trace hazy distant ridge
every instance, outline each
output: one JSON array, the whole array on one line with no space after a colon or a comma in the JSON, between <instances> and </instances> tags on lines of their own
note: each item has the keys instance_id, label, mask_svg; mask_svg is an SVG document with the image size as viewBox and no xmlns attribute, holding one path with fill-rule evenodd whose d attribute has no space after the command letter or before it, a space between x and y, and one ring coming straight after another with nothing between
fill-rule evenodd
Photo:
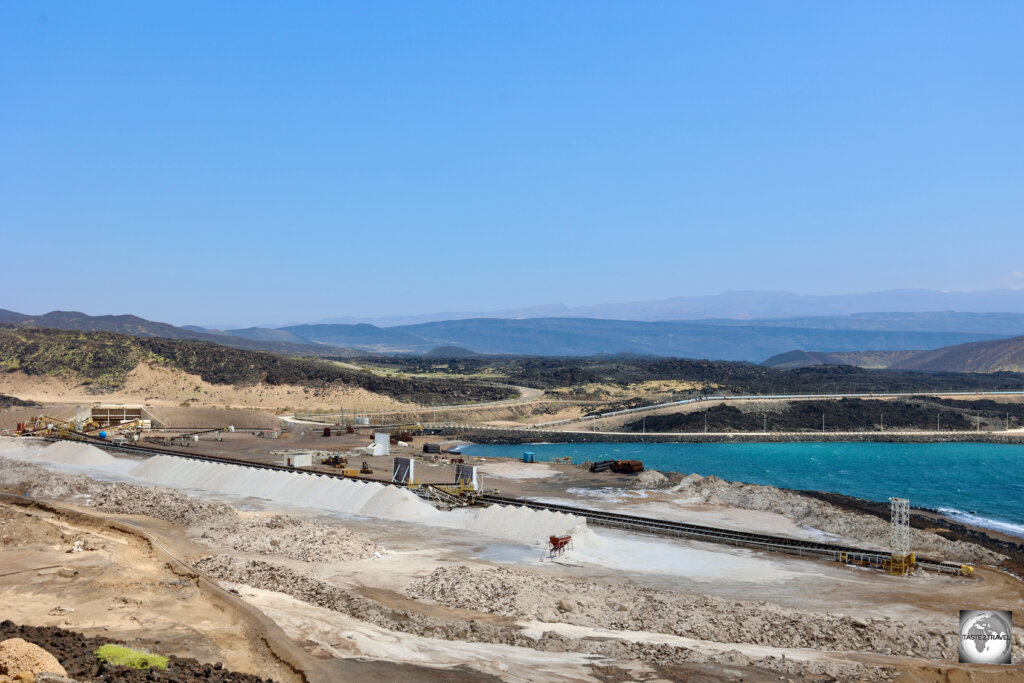
<instances>
[{"instance_id":1,"label":"hazy distant ridge","mask_svg":"<svg viewBox=\"0 0 1024 683\"><path fill-rule=\"evenodd\" d=\"M522 319L533 318L590 318L641 321L665 321L711 319L753 320L830 316L845 316L875 311L897 311L909 313L922 313L935 311L1024 314L1024 290L1003 289L972 292L948 292L920 289L902 289L858 294L820 295L803 295L782 291L759 292L753 291L729 291L714 295L674 297L660 300L588 305L570 307L560 304L482 311L442 312L412 315L335 317L314 321L318 324L344 324L367 323L379 326L404 326L443 321L482 318Z\"/></svg>"}]
</instances>

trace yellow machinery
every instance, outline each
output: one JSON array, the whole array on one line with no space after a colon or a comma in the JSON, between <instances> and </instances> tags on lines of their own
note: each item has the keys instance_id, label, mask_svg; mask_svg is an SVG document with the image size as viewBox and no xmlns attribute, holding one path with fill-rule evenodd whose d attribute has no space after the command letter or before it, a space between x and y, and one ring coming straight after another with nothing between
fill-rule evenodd
<instances>
[{"instance_id":1,"label":"yellow machinery","mask_svg":"<svg viewBox=\"0 0 1024 683\"><path fill-rule=\"evenodd\" d=\"M62 420L44 415L40 415L31 421L19 425L18 435L25 436L49 436L56 435L61 432L74 431L74 425L66 420Z\"/></svg>"},{"instance_id":2,"label":"yellow machinery","mask_svg":"<svg viewBox=\"0 0 1024 683\"><path fill-rule=\"evenodd\" d=\"M143 423L140 419L136 419L116 425L105 427L101 427L91 420L82 427L81 432L89 436L97 436L102 432L108 433L141 430Z\"/></svg>"},{"instance_id":3,"label":"yellow machinery","mask_svg":"<svg viewBox=\"0 0 1024 683\"><path fill-rule=\"evenodd\" d=\"M891 554L887 568L889 573L893 575L905 575L913 572L916 568L916 553L910 553L905 555Z\"/></svg>"}]
</instances>

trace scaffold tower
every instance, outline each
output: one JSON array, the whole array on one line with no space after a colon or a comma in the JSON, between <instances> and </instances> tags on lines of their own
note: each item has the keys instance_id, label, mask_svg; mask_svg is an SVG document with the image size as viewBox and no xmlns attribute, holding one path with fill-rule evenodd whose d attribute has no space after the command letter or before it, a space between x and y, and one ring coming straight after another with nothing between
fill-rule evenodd
<instances>
[{"instance_id":1,"label":"scaffold tower","mask_svg":"<svg viewBox=\"0 0 1024 683\"><path fill-rule=\"evenodd\" d=\"M910 550L909 500L904 498L897 498L893 497L889 499L891 511L890 534L890 574L904 575L913 570L916 559Z\"/></svg>"}]
</instances>

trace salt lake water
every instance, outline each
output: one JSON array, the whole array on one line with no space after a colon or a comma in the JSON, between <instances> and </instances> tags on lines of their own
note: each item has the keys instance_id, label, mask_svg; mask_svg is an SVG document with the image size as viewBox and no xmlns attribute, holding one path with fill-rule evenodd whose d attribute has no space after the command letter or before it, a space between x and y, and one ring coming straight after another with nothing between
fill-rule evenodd
<instances>
[{"instance_id":1,"label":"salt lake water","mask_svg":"<svg viewBox=\"0 0 1024 683\"><path fill-rule=\"evenodd\" d=\"M539 462L569 455L574 463L612 459L639 459L650 469L717 476L729 480L787 488L829 491L876 501L887 501L890 496L909 498L912 506L935 508L962 521L1024 537L1024 445L967 443L913 444L844 442L840 443L767 443L703 444L691 443L478 445L463 447L462 452L472 456L520 458L524 450L534 451Z\"/></svg>"}]
</instances>

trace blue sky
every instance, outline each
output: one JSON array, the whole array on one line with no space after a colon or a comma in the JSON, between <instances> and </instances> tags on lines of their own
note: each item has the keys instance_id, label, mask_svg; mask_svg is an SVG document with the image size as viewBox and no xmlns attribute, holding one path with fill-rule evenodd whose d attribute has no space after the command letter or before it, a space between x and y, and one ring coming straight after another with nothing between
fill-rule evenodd
<instances>
[{"instance_id":1,"label":"blue sky","mask_svg":"<svg viewBox=\"0 0 1024 683\"><path fill-rule=\"evenodd\" d=\"M0 270L0 306L34 314L57 308L99 313L132 313L170 322L250 323L453 310L487 310L552 302L572 305L708 294L733 289L836 293L904 287L968 290L1024 285L1024 3L371 2L367 3L23 3L0 5L0 231L6 255Z\"/></svg>"}]
</instances>

